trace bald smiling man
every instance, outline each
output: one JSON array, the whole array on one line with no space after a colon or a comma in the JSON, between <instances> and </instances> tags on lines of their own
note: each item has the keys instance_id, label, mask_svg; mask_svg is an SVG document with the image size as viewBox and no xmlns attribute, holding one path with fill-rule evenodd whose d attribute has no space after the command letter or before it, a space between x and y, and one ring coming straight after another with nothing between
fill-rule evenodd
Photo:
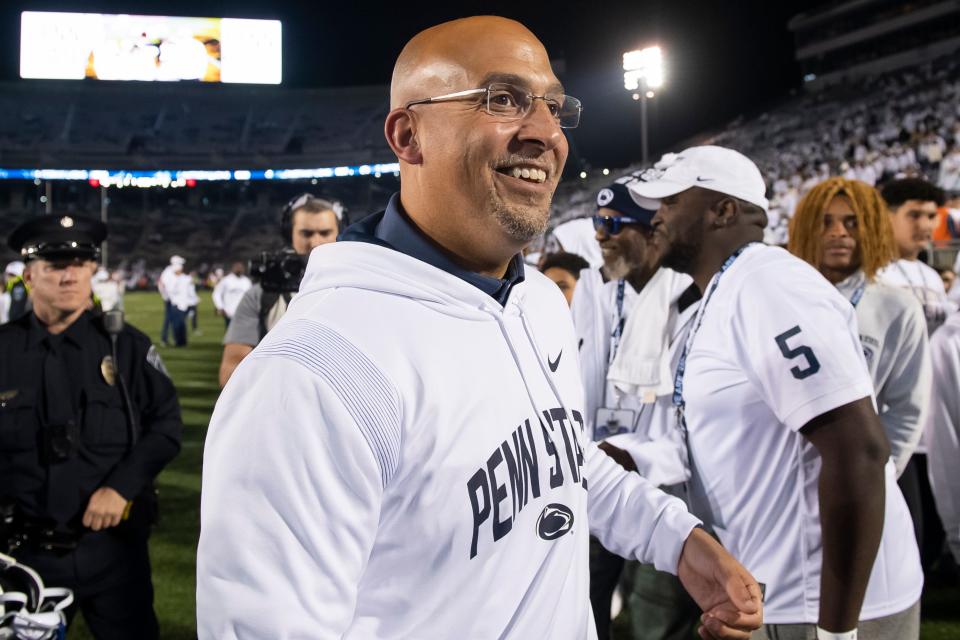
<instances>
[{"instance_id":1,"label":"bald smiling man","mask_svg":"<svg viewBox=\"0 0 960 640\"><path fill-rule=\"evenodd\" d=\"M213 415L205 447L197 599L200 638L451 638L596 639L589 601L588 539L591 531L611 550L677 574L704 611L703 638L746 638L761 622L760 590L754 579L707 534L681 503L619 467L586 437L576 341L565 301L556 286L538 272L525 270L519 252L544 227L569 148L562 128L579 124L580 102L564 93L541 42L521 24L501 18L473 17L432 27L409 41L396 62L384 134L401 165L401 190L382 211L347 229L342 240L313 250L301 288L284 318L240 365L223 392Z\"/></svg>"}]
</instances>

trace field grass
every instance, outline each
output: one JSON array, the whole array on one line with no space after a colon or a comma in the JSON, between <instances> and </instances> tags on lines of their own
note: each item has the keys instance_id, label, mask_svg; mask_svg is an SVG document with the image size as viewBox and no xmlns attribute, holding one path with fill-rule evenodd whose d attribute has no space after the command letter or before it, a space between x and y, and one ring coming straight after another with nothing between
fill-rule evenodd
<instances>
[{"instance_id":1,"label":"field grass","mask_svg":"<svg viewBox=\"0 0 960 640\"><path fill-rule=\"evenodd\" d=\"M165 640L191 640L196 638L195 611L195 554L199 531L200 480L203 442L210 415L219 392L217 380L223 330L223 319L214 316L208 293L202 293L199 309L201 336L190 335L189 346L179 349L161 347L161 354L177 387L185 426L181 453L160 476L158 482L161 501L161 519L151 539L151 553L156 599L155 604L161 627L161 637ZM924 593L921 637L925 640L960 640L960 588L933 580ZM158 343L162 318L160 297L154 293L129 293L125 301L127 321L148 334ZM628 640L630 636L627 614L622 614L614 624L614 635L619 640ZM85 640L92 637L79 620L69 634L70 640Z\"/></svg>"}]
</instances>

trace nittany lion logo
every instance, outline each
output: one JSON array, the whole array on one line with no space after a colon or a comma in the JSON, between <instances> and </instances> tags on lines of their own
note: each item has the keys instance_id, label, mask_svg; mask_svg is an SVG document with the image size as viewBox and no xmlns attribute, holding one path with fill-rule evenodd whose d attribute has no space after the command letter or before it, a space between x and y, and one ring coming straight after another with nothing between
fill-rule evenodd
<instances>
[{"instance_id":1,"label":"nittany lion logo","mask_svg":"<svg viewBox=\"0 0 960 640\"><path fill-rule=\"evenodd\" d=\"M551 503L546 506L538 518L537 527L537 532L540 538L547 540L554 540L564 535L571 530L574 520L574 516L571 510L564 505L557 503Z\"/></svg>"},{"instance_id":2,"label":"nittany lion logo","mask_svg":"<svg viewBox=\"0 0 960 640\"><path fill-rule=\"evenodd\" d=\"M611 203L614 198L614 194L612 190L608 188L603 188L599 193L597 197L597 203L598 207L605 207Z\"/></svg>"}]
</instances>

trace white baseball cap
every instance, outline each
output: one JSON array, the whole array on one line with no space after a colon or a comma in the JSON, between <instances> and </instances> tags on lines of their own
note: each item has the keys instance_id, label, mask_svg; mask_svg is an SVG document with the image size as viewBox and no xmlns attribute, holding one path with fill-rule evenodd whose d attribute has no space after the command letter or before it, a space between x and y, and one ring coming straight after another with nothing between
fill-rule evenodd
<instances>
[{"instance_id":1,"label":"white baseball cap","mask_svg":"<svg viewBox=\"0 0 960 640\"><path fill-rule=\"evenodd\" d=\"M25 266L24 262L18 260L10 262L6 265L5 270L5 275L18 276L22 276Z\"/></svg>"},{"instance_id":2,"label":"white baseball cap","mask_svg":"<svg viewBox=\"0 0 960 640\"><path fill-rule=\"evenodd\" d=\"M629 183L628 188L637 196L657 200L677 194L693 187L699 187L725 194L756 205L767 211L766 186L760 171L751 160L739 152L723 147L706 145L689 148L676 154L668 153L651 169L644 172L639 179Z\"/></svg>"},{"instance_id":3,"label":"white baseball cap","mask_svg":"<svg viewBox=\"0 0 960 640\"><path fill-rule=\"evenodd\" d=\"M179 255L175 255L170 258L170 264L174 266L183 266L185 263L185 259Z\"/></svg>"}]
</instances>

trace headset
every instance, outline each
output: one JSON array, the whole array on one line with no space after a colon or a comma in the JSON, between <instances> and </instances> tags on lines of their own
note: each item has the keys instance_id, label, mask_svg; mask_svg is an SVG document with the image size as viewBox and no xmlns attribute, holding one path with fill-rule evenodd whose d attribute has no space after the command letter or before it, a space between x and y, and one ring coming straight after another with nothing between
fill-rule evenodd
<instances>
[{"instance_id":1,"label":"headset","mask_svg":"<svg viewBox=\"0 0 960 640\"><path fill-rule=\"evenodd\" d=\"M281 210L280 231L284 246L290 246L292 239L292 224L294 212L311 203L320 211L332 210L337 218L338 226L338 232L343 230L344 222L344 206L339 202L319 198L309 193L302 193L291 199Z\"/></svg>"}]
</instances>

